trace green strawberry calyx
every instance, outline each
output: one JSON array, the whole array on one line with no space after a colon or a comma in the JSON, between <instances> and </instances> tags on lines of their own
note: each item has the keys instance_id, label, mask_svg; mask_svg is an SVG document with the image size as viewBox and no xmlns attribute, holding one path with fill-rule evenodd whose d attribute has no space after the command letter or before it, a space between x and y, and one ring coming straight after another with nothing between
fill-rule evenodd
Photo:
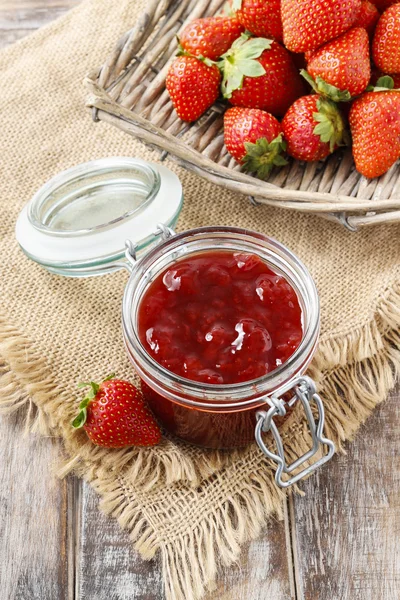
<instances>
[{"instance_id":1,"label":"green strawberry calyx","mask_svg":"<svg viewBox=\"0 0 400 600\"><path fill-rule=\"evenodd\" d=\"M265 69L256 59L260 57L265 50L270 49L273 40L262 38L250 38L249 33L244 33L234 41L230 49L223 55L217 64L223 75L221 88L224 98L230 98L235 90L240 89L243 84L244 77L260 77L266 73Z\"/></svg>"},{"instance_id":2,"label":"green strawberry calyx","mask_svg":"<svg viewBox=\"0 0 400 600\"><path fill-rule=\"evenodd\" d=\"M178 42L178 46L176 56L185 56L189 57L194 58L202 62L208 66L212 66L217 64L216 62L202 55L196 55L196 56L189 52L184 49L181 44L178 36L176 36L176 38Z\"/></svg>"},{"instance_id":3,"label":"green strawberry calyx","mask_svg":"<svg viewBox=\"0 0 400 600\"><path fill-rule=\"evenodd\" d=\"M334 102L320 97L317 102L317 106L318 112L313 113L314 120L318 123L315 127L313 131L314 134L319 136L322 142L329 143L331 153L338 146L348 145L349 141L349 135L342 116L337 106Z\"/></svg>"},{"instance_id":4,"label":"green strawberry calyx","mask_svg":"<svg viewBox=\"0 0 400 600\"><path fill-rule=\"evenodd\" d=\"M245 170L255 173L261 179L266 179L274 165L280 167L287 165L288 164L286 159L281 155L286 149L286 142L283 141L282 134L279 134L275 139L270 142L265 138L259 138L256 143L246 142L244 144L247 153L243 159L243 166Z\"/></svg>"},{"instance_id":5,"label":"green strawberry calyx","mask_svg":"<svg viewBox=\"0 0 400 600\"><path fill-rule=\"evenodd\" d=\"M90 388L84 398L79 405L79 412L72 422L72 427L76 429L82 428L86 422L87 418L87 408L90 402L94 399L98 392L100 388L101 383L111 380L116 377L114 372L102 380L100 384L92 381L79 383L77 387L82 388L88 387Z\"/></svg>"},{"instance_id":6,"label":"green strawberry calyx","mask_svg":"<svg viewBox=\"0 0 400 600\"><path fill-rule=\"evenodd\" d=\"M379 92L386 91L400 91L400 90L394 88L394 82L393 78L387 75L380 77L377 81L375 86L368 86L367 91Z\"/></svg>"},{"instance_id":7,"label":"green strawberry calyx","mask_svg":"<svg viewBox=\"0 0 400 600\"><path fill-rule=\"evenodd\" d=\"M349 102L352 98L350 92L347 90L341 90L335 86L328 83L325 80L318 76L314 79L306 70L302 69L300 73L303 77L309 84L316 93L334 102Z\"/></svg>"}]
</instances>

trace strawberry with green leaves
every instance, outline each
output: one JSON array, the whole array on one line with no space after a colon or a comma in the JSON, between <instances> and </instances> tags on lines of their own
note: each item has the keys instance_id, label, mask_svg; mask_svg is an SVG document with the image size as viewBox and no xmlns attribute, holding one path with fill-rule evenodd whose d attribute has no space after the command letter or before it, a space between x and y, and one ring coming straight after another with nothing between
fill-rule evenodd
<instances>
[{"instance_id":1,"label":"strawberry with green leaves","mask_svg":"<svg viewBox=\"0 0 400 600\"><path fill-rule=\"evenodd\" d=\"M372 55L374 62L378 68L387 73L400 73L400 4L395 4L386 10L380 18L376 27L372 47Z\"/></svg>"},{"instance_id":2,"label":"strawberry with green leaves","mask_svg":"<svg viewBox=\"0 0 400 600\"><path fill-rule=\"evenodd\" d=\"M214 17L199 18L187 24L181 33L179 39L180 44L185 51L194 56L201 56L215 61L230 48L235 39L239 37L245 28L235 16L218 16Z\"/></svg>"},{"instance_id":3,"label":"strawberry with green leaves","mask_svg":"<svg viewBox=\"0 0 400 600\"><path fill-rule=\"evenodd\" d=\"M283 33L281 15L281 0L233 0L232 5L232 10L247 31L257 37L272 37L278 41L282 41L283 37Z\"/></svg>"},{"instance_id":4,"label":"strawberry with green leaves","mask_svg":"<svg viewBox=\"0 0 400 600\"><path fill-rule=\"evenodd\" d=\"M234 107L227 110L224 116L224 139L227 150L238 162L244 165L244 169L257 174L259 178L264 179L268 176L273 166L283 166L288 163L282 155L286 147L282 137L282 127L275 117L263 110L238 107Z\"/></svg>"},{"instance_id":5,"label":"strawberry with green leaves","mask_svg":"<svg viewBox=\"0 0 400 600\"><path fill-rule=\"evenodd\" d=\"M114 375L110 375L99 384L94 382L80 384L79 387L89 387L88 392L79 406L80 412L71 424L75 429L84 428L88 436L94 444L109 448L119 448L132 445L139 446L152 446L158 444L161 439L160 429L149 409L144 402L142 394L137 388L127 381L114 379Z\"/></svg>"},{"instance_id":6,"label":"strawberry with green leaves","mask_svg":"<svg viewBox=\"0 0 400 600\"><path fill-rule=\"evenodd\" d=\"M353 143L352 151L357 171L368 178L378 177L388 171L391 166L400 158L400 90L393 89L393 79L389 77L384 77L379 80L374 90L365 93L353 103L349 116L349 120Z\"/></svg>"},{"instance_id":7,"label":"strawberry with green leaves","mask_svg":"<svg viewBox=\"0 0 400 600\"><path fill-rule=\"evenodd\" d=\"M291 104L304 93L304 85L288 51L282 46L278 42L264 38L250 38L245 33L240 38L236 40L229 51L222 56L218 64L223 74L222 89L223 96L233 105L264 110L278 117L283 115Z\"/></svg>"},{"instance_id":8,"label":"strawberry with green leaves","mask_svg":"<svg viewBox=\"0 0 400 600\"><path fill-rule=\"evenodd\" d=\"M281 0L281 12L283 28L283 37L284 45L293 52L304 52L315 49L330 40L337 37L349 29L357 20L361 6L361 0Z\"/></svg>"},{"instance_id":9,"label":"strawberry with green leaves","mask_svg":"<svg viewBox=\"0 0 400 600\"><path fill-rule=\"evenodd\" d=\"M347 101L363 92L367 87L371 74L369 50L369 39L366 30L362 28L353 28L334 40L328 42L313 52L307 61L307 73L301 72L316 92L335 101Z\"/></svg>"},{"instance_id":10,"label":"strawberry with green leaves","mask_svg":"<svg viewBox=\"0 0 400 600\"><path fill-rule=\"evenodd\" d=\"M216 100L219 95L219 89L221 77L218 67L207 59L201 60L195 57L186 55L182 55L174 59L169 68L166 79L166 86L177 114L182 120L190 122L197 120Z\"/></svg>"},{"instance_id":11,"label":"strawberry with green leaves","mask_svg":"<svg viewBox=\"0 0 400 600\"><path fill-rule=\"evenodd\" d=\"M287 143L287 153L297 160L310 161L317 161L326 157L334 151L338 146L345 145L347 136L343 118L336 104L315 94L299 98L288 110L282 122L283 135Z\"/></svg>"}]
</instances>

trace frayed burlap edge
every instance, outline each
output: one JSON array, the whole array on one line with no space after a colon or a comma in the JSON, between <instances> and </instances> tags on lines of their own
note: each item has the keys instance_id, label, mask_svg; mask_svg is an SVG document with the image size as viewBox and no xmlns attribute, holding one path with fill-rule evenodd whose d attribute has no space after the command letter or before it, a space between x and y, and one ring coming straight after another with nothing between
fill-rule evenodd
<instances>
[{"instance_id":1,"label":"frayed burlap edge","mask_svg":"<svg viewBox=\"0 0 400 600\"><path fill-rule=\"evenodd\" d=\"M134 484L149 489L161 481L167 485L180 481L185 481L195 486L222 468L226 460L227 453L215 451L204 452L198 451L194 460L190 454L184 455L178 446L167 438L157 448L145 449L135 447L109 451L92 445L83 431L74 431L70 424L76 412L76 405L71 401L71 397L55 384L56 378L50 376L51 370L47 360L37 354L32 343L15 328L7 324L6 320L0 314L0 414L7 414L26 406L25 432L30 432L63 437L66 458L57 466L57 473L61 478L72 472L81 477L101 467L103 471L112 473L123 472L125 477ZM236 456L230 454L230 460Z\"/></svg>"},{"instance_id":2,"label":"frayed burlap edge","mask_svg":"<svg viewBox=\"0 0 400 600\"><path fill-rule=\"evenodd\" d=\"M102 449L90 447L85 441L78 454L71 456L66 472L72 469L90 482L100 495L102 509L117 518L122 528L127 529L136 548L144 559L151 559L158 549L161 553L167 600L200 599L207 589L213 589L218 564L230 565L238 559L241 544L257 537L267 517L274 513L280 516L283 494L273 483L273 466L261 455L251 470L252 476L228 498L207 514L200 516L197 524L172 543L167 539L162 539L146 518L142 508L136 497L134 485L123 475L117 476L118 470L113 459L113 473L98 456ZM343 442L352 438L358 428L394 386L400 371L400 285L380 300L373 322L342 338L322 341L318 355L311 368L311 374L321 386L326 410L326 433L343 451ZM67 453L72 444L67 433L71 415L67 414L64 395L54 388L54 384L47 375L48 369L45 361L36 357L30 345L17 331L0 320L0 353L4 358L0 406L1 412L11 412L27 405L29 429L46 434L51 433L63 436ZM293 423L286 428L284 436L289 460L305 452L309 443L305 423ZM179 459L176 464L163 465L164 474L171 485L176 478L167 471L179 467ZM210 464L204 472L211 478L205 485L212 485L212 478L224 477L224 469L213 473ZM253 450L238 460L254 460ZM125 466L129 459L121 452L120 463ZM32 400L38 409L34 416ZM160 478L151 485L162 485ZM192 474L187 472L187 480L192 481Z\"/></svg>"}]
</instances>

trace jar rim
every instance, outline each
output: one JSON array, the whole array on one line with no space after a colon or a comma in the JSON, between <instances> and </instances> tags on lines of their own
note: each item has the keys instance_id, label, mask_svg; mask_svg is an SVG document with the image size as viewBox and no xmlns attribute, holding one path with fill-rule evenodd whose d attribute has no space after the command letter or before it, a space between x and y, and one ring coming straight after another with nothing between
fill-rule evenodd
<instances>
[{"instance_id":1,"label":"jar rim","mask_svg":"<svg viewBox=\"0 0 400 600\"><path fill-rule=\"evenodd\" d=\"M165 166L146 162L139 158L115 156L80 164L55 176L40 188L19 215L15 227L16 238L23 252L32 260L51 272L70 277L82 277L102 275L126 267L125 248L125 240L129 239L135 244L138 253L146 252L153 244L158 243L157 223L161 222L168 227L174 227L181 211L183 203L182 185L177 175ZM33 225L29 215L29 210L38 197L48 198L44 211L50 214L52 202L51 190L58 187L71 178L71 172L73 178L77 172L81 174L81 179L71 193L76 197L76 206L79 206L79 185L87 189L93 184L91 192L97 194L96 186L101 182L104 204L100 216L87 205L83 206L85 215L85 222L74 216L72 209L69 216L75 232L55 231L51 229L44 231ZM150 201L141 204L140 209L127 216L121 207L130 206L130 192L138 182L138 193L132 204L138 205L146 182L151 183L153 176L146 178L149 173L154 173L155 188L149 185ZM109 214L107 204L117 203L121 190L123 198L117 210L111 207ZM107 214L121 219L103 220L103 227L95 227ZM56 230L63 215L63 206L53 225ZM138 181L139 170L144 174L142 183ZM82 233L86 224L90 227L89 233ZM100 175L91 177L91 172ZM92 222L91 215L97 217Z\"/></svg>"},{"instance_id":2,"label":"jar rim","mask_svg":"<svg viewBox=\"0 0 400 600\"><path fill-rule=\"evenodd\" d=\"M259 233L232 227L203 227L180 233L157 246L144 256L134 268L125 290L123 302L123 331L125 344L139 374L151 386L151 381L170 389L171 393L177 394L180 403L196 406L196 408L214 408L245 407L275 391L292 378L305 370L313 356L319 335L319 298L315 284L308 270L298 257L285 246L272 238ZM268 249L270 258L275 255L277 261L270 266L276 269L279 263L284 276L295 288L305 313L304 334L298 347L289 359L272 371L261 377L244 382L229 384L209 384L187 379L173 373L158 363L147 351L140 340L135 321L137 310L145 289L150 282L149 271L162 258L164 263L158 272L165 268L165 257L182 245L192 243L196 240L208 241L218 239L230 239L232 244L245 241L250 251L259 254L262 249Z\"/></svg>"},{"instance_id":3,"label":"jar rim","mask_svg":"<svg viewBox=\"0 0 400 600\"><path fill-rule=\"evenodd\" d=\"M126 157L111 157L91 161L76 165L59 173L46 182L34 195L28 207L28 219L34 228L41 232L52 236L73 237L90 235L108 229L133 217L152 202L160 190L161 180L159 172L156 166L134 158ZM134 170L144 176L143 187L144 197L135 205L123 213L92 226L70 229L59 229L50 224L57 214L55 209L59 208L58 212L75 201L82 202L82 198L93 197L95 190L99 188L100 181L96 182L96 178L107 178L114 173L114 185L121 185L121 174L125 172L128 183L132 184L134 180L133 174ZM112 188L113 182L103 182L103 188L107 187L108 195Z\"/></svg>"}]
</instances>

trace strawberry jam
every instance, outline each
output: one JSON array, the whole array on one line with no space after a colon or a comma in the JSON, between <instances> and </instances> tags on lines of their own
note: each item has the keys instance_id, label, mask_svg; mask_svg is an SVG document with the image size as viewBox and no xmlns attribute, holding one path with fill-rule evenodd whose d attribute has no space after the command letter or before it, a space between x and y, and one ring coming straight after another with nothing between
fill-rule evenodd
<instances>
[{"instance_id":1,"label":"strawberry jam","mask_svg":"<svg viewBox=\"0 0 400 600\"><path fill-rule=\"evenodd\" d=\"M230 384L248 381L261 377L283 364L293 353L299 345L302 338L301 308L295 291L284 277L273 272L261 258L253 254L236 253L231 251L206 251L180 260L157 276L146 291L140 305L138 322L140 339L149 354L163 367L184 378L209 384Z\"/></svg>"}]
</instances>

